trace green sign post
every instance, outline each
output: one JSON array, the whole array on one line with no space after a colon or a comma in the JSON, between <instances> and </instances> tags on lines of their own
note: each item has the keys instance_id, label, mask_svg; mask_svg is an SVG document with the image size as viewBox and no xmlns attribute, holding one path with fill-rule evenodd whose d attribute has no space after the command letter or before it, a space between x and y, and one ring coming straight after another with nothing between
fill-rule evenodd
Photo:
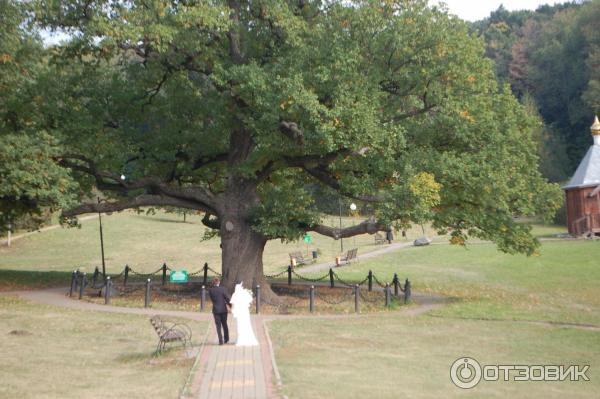
<instances>
[{"instance_id":1,"label":"green sign post","mask_svg":"<svg viewBox=\"0 0 600 399\"><path fill-rule=\"evenodd\" d=\"M304 235L304 240L307 244L312 242L312 238L308 233Z\"/></svg>"},{"instance_id":2,"label":"green sign post","mask_svg":"<svg viewBox=\"0 0 600 399\"><path fill-rule=\"evenodd\" d=\"M185 269L181 271L172 271L170 274L170 283L187 283L188 281L188 273Z\"/></svg>"}]
</instances>

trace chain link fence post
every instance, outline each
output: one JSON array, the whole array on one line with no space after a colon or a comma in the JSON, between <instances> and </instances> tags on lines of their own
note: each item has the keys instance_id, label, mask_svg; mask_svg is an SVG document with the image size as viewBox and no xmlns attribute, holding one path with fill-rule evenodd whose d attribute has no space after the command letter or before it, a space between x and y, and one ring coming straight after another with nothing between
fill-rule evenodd
<instances>
[{"instance_id":1,"label":"chain link fence post","mask_svg":"<svg viewBox=\"0 0 600 399\"><path fill-rule=\"evenodd\" d=\"M166 277L167 267L166 263L163 263L162 270L162 284L163 286L166 285Z\"/></svg>"},{"instance_id":2,"label":"chain link fence post","mask_svg":"<svg viewBox=\"0 0 600 399\"><path fill-rule=\"evenodd\" d=\"M146 308L150 307L151 297L151 279L148 278L145 285L145 290L144 307Z\"/></svg>"},{"instance_id":3,"label":"chain link fence post","mask_svg":"<svg viewBox=\"0 0 600 399\"><path fill-rule=\"evenodd\" d=\"M372 292L373 275L372 270L369 270L368 277L368 291L371 292Z\"/></svg>"},{"instance_id":4,"label":"chain link fence post","mask_svg":"<svg viewBox=\"0 0 600 399\"><path fill-rule=\"evenodd\" d=\"M399 295L399 281L397 273L394 273L393 281L394 287L394 296L398 297Z\"/></svg>"},{"instance_id":5,"label":"chain link fence post","mask_svg":"<svg viewBox=\"0 0 600 399\"><path fill-rule=\"evenodd\" d=\"M406 279L404 287L404 303L406 304L411 298L411 284L409 280L407 279Z\"/></svg>"},{"instance_id":6,"label":"chain link fence post","mask_svg":"<svg viewBox=\"0 0 600 399\"><path fill-rule=\"evenodd\" d=\"M309 299L309 307L310 313L314 313L315 309L315 302L314 304L315 298L315 286L313 285L312 284L310 288Z\"/></svg>"},{"instance_id":7,"label":"chain link fence post","mask_svg":"<svg viewBox=\"0 0 600 399\"><path fill-rule=\"evenodd\" d=\"M354 287L355 305L355 313L360 313L360 287L357 283Z\"/></svg>"},{"instance_id":8,"label":"chain link fence post","mask_svg":"<svg viewBox=\"0 0 600 399\"><path fill-rule=\"evenodd\" d=\"M204 311L205 310L206 292L206 286L202 284L201 291L200 311Z\"/></svg>"},{"instance_id":9,"label":"chain link fence post","mask_svg":"<svg viewBox=\"0 0 600 399\"><path fill-rule=\"evenodd\" d=\"M75 289L76 279L76 272L75 269L72 273L71 278L71 282L69 294L69 297L72 297L73 293Z\"/></svg>"},{"instance_id":10,"label":"chain link fence post","mask_svg":"<svg viewBox=\"0 0 600 399\"><path fill-rule=\"evenodd\" d=\"M97 280L100 273L98 268L96 265L94 272L92 280L92 288L96 288Z\"/></svg>"},{"instance_id":11,"label":"chain link fence post","mask_svg":"<svg viewBox=\"0 0 600 399\"><path fill-rule=\"evenodd\" d=\"M86 275L84 272L81 276L81 282L79 291L79 295L78 299L82 299L85 287L87 282L86 279Z\"/></svg>"},{"instance_id":12,"label":"chain link fence post","mask_svg":"<svg viewBox=\"0 0 600 399\"><path fill-rule=\"evenodd\" d=\"M206 286L207 284L208 265L207 261L204 265L203 270L203 286Z\"/></svg>"},{"instance_id":13,"label":"chain link fence post","mask_svg":"<svg viewBox=\"0 0 600 399\"><path fill-rule=\"evenodd\" d=\"M330 286L332 288L334 288L334 274L332 268L329 269Z\"/></svg>"},{"instance_id":14,"label":"chain link fence post","mask_svg":"<svg viewBox=\"0 0 600 399\"><path fill-rule=\"evenodd\" d=\"M391 304L391 292L389 283L386 283L385 289L385 304L386 308L389 308Z\"/></svg>"},{"instance_id":15,"label":"chain link fence post","mask_svg":"<svg viewBox=\"0 0 600 399\"><path fill-rule=\"evenodd\" d=\"M125 266L124 275L123 286L126 287L127 285L129 273L130 269L128 265Z\"/></svg>"},{"instance_id":16,"label":"chain link fence post","mask_svg":"<svg viewBox=\"0 0 600 399\"><path fill-rule=\"evenodd\" d=\"M81 274L79 270L77 270L75 274L75 279L74 292L76 292L78 291L80 275Z\"/></svg>"},{"instance_id":17,"label":"chain link fence post","mask_svg":"<svg viewBox=\"0 0 600 399\"><path fill-rule=\"evenodd\" d=\"M105 305L109 305L110 304L111 296L112 281L109 275L106 279L105 290Z\"/></svg>"},{"instance_id":18,"label":"chain link fence post","mask_svg":"<svg viewBox=\"0 0 600 399\"><path fill-rule=\"evenodd\" d=\"M289 264L287 272L288 276L288 285L291 285L292 283L292 266L290 265Z\"/></svg>"}]
</instances>

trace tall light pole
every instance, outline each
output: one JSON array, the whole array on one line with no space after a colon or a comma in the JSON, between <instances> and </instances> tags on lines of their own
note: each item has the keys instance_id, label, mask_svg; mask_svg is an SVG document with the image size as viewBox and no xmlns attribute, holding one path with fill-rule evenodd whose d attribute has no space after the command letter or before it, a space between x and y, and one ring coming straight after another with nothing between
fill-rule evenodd
<instances>
[{"instance_id":1,"label":"tall light pole","mask_svg":"<svg viewBox=\"0 0 600 399\"><path fill-rule=\"evenodd\" d=\"M99 217L100 239L101 248L102 266L102 271L103 277L105 280L106 276L105 258L104 251L103 236L103 232L101 214L100 209L98 212ZM101 202L101 200L99 196L98 198L98 204L102 203Z\"/></svg>"},{"instance_id":2,"label":"tall light pole","mask_svg":"<svg viewBox=\"0 0 600 399\"><path fill-rule=\"evenodd\" d=\"M353 217L355 216L355 212L357 208L357 207L355 203L351 203L350 206L350 210L352 211L352 215ZM356 236L353 236L353 245L356 249Z\"/></svg>"}]
</instances>

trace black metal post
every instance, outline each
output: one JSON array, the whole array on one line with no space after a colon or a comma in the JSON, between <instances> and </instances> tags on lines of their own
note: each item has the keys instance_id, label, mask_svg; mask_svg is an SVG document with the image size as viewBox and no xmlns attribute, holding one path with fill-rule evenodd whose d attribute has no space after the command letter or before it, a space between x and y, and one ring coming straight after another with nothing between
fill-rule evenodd
<instances>
[{"instance_id":1,"label":"black metal post","mask_svg":"<svg viewBox=\"0 0 600 399\"><path fill-rule=\"evenodd\" d=\"M394 273L393 281L394 289L394 294L397 298L399 294L399 281L397 273Z\"/></svg>"},{"instance_id":2,"label":"black metal post","mask_svg":"<svg viewBox=\"0 0 600 399\"><path fill-rule=\"evenodd\" d=\"M315 296L315 286L313 285L312 284L310 288L309 301L309 307L310 313L314 313L315 307L315 302L314 304Z\"/></svg>"},{"instance_id":3,"label":"black metal post","mask_svg":"<svg viewBox=\"0 0 600 399\"><path fill-rule=\"evenodd\" d=\"M78 299L82 299L85 287L87 282L86 279L86 274L84 273L82 274L81 275L81 281L79 291L79 295Z\"/></svg>"},{"instance_id":4,"label":"black metal post","mask_svg":"<svg viewBox=\"0 0 600 399\"><path fill-rule=\"evenodd\" d=\"M355 304L355 313L360 313L360 287L357 283L354 288Z\"/></svg>"},{"instance_id":5,"label":"black metal post","mask_svg":"<svg viewBox=\"0 0 600 399\"><path fill-rule=\"evenodd\" d=\"M80 275L81 274L79 270L76 271L75 280L74 291L76 292L78 291Z\"/></svg>"},{"instance_id":6,"label":"black metal post","mask_svg":"<svg viewBox=\"0 0 600 399\"><path fill-rule=\"evenodd\" d=\"M201 295L200 310L203 311L205 310L206 294L206 287L204 284L201 288Z\"/></svg>"},{"instance_id":7,"label":"black metal post","mask_svg":"<svg viewBox=\"0 0 600 399\"><path fill-rule=\"evenodd\" d=\"M406 279L404 287L404 302L405 304L410 300L411 296L411 284L409 280L407 279Z\"/></svg>"},{"instance_id":8,"label":"black metal post","mask_svg":"<svg viewBox=\"0 0 600 399\"><path fill-rule=\"evenodd\" d=\"M69 297L72 297L73 293L75 289L76 279L76 271L73 271L71 277L71 282L69 294Z\"/></svg>"},{"instance_id":9,"label":"black metal post","mask_svg":"<svg viewBox=\"0 0 600 399\"><path fill-rule=\"evenodd\" d=\"M98 268L96 265L95 270L93 275L92 284L92 288L94 288L96 287L97 279L100 273Z\"/></svg>"},{"instance_id":10,"label":"black metal post","mask_svg":"<svg viewBox=\"0 0 600 399\"><path fill-rule=\"evenodd\" d=\"M208 264L209 263L205 263L203 269L203 286L206 286L207 284L208 265Z\"/></svg>"},{"instance_id":11,"label":"black metal post","mask_svg":"<svg viewBox=\"0 0 600 399\"><path fill-rule=\"evenodd\" d=\"M287 274L288 272L288 285L291 285L292 283L292 268L290 264L288 267Z\"/></svg>"},{"instance_id":12,"label":"black metal post","mask_svg":"<svg viewBox=\"0 0 600 399\"><path fill-rule=\"evenodd\" d=\"M261 304L260 285L257 285L256 288L256 314L259 314L260 312Z\"/></svg>"},{"instance_id":13,"label":"black metal post","mask_svg":"<svg viewBox=\"0 0 600 399\"><path fill-rule=\"evenodd\" d=\"M162 284L163 286L166 285L166 277L167 267L166 263L163 263L162 272Z\"/></svg>"},{"instance_id":14,"label":"black metal post","mask_svg":"<svg viewBox=\"0 0 600 399\"><path fill-rule=\"evenodd\" d=\"M151 299L151 279L147 279L145 286L145 290L144 307L146 308L150 307Z\"/></svg>"},{"instance_id":15,"label":"black metal post","mask_svg":"<svg viewBox=\"0 0 600 399\"><path fill-rule=\"evenodd\" d=\"M104 278L106 278L105 253L104 255L103 231L101 215L101 212L98 212L99 218L99 226L100 238L101 248L102 268L102 273ZM98 204L102 203L100 197L97 198Z\"/></svg>"},{"instance_id":16,"label":"black metal post","mask_svg":"<svg viewBox=\"0 0 600 399\"><path fill-rule=\"evenodd\" d=\"M123 286L127 286L129 271L130 269L128 265L125 266L124 275Z\"/></svg>"},{"instance_id":17,"label":"black metal post","mask_svg":"<svg viewBox=\"0 0 600 399\"><path fill-rule=\"evenodd\" d=\"M107 276L106 280L105 289L105 303L106 305L110 304L112 283L110 276Z\"/></svg>"},{"instance_id":18,"label":"black metal post","mask_svg":"<svg viewBox=\"0 0 600 399\"><path fill-rule=\"evenodd\" d=\"M332 269L331 267L329 271L330 283L330 287L333 288L334 288L334 274Z\"/></svg>"},{"instance_id":19,"label":"black metal post","mask_svg":"<svg viewBox=\"0 0 600 399\"><path fill-rule=\"evenodd\" d=\"M391 305L391 292L389 283L386 283L385 290L385 306L388 307Z\"/></svg>"},{"instance_id":20,"label":"black metal post","mask_svg":"<svg viewBox=\"0 0 600 399\"><path fill-rule=\"evenodd\" d=\"M368 291L370 292L372 291L373 279L373 274L371 270L369 270L368 277Z\"/></svg>"}]
</instances>

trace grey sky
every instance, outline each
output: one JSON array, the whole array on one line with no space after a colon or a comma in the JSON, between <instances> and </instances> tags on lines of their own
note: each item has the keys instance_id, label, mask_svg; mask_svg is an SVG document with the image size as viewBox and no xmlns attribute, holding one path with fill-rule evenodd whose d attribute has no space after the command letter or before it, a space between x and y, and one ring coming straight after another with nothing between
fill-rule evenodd
<instances>
[{"instance_id":1,"label":"grey sky","mask_svg":"<svg viewBox=\"0 0 600 399\"><path fill-rule=\"evenodd\" d=\"M451 14L455 14L461 18L470 21L474 21L482 19L489 16L490 12L494 11L502 4L507 9L512 11L525 9L534 10L539 6L545 4L551 4L562 3L565 1L541 0L442 0L446 3ZM442 2L443 1L430 1L431 4Z\"/></svg>"},{"instance_id":2,"label":"grey sky","mask_svg":"<svg viewBox=\"0 0 600 399\"><path fill-rule=\"evenodd\" d=\"M564 2L565 1L543 0L439 0L430 0L430 4L434 4L442 2L446 3L450 13L456 15L461 18L470 21L474 21L482 19L488 16L493 11L503 4L506 9L511 10L529 9L534 10L539 6L545 4L552 4ZM62 40L69 37L61 33L52 35L48 32L43 32L44 41L47 45L56 44Z\"/></svg>"}]
</instances>

